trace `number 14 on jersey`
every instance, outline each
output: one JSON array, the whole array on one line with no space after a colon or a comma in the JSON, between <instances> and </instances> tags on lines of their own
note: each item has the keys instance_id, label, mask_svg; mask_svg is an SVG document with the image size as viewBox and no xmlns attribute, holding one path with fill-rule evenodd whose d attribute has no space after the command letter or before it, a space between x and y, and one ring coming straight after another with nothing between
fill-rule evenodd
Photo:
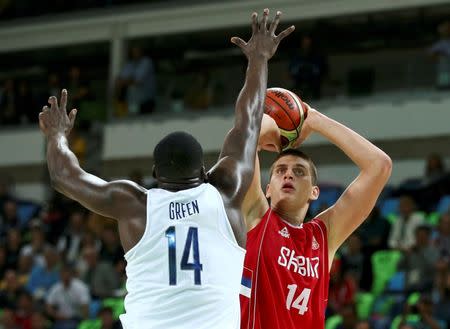
<instances>
[{"instance_id":1,"label":"number 14 on jersey","mask_svg":"<svg viewBox=\"0 0 450 329\"><path fill-rule=\"evenodd\" d=\"M311 289L307 288L304 288L302 292L301 292L294 301L295 294L296 296L297 288L298 287L296 284L292 284L287 286L289 290L289 292L286 301L286 306L289 311L292 308L298 309L298 313L303 316L306 311L307 313L309 298L310 300Z\"/></svg>"},{"instance_id":2,"label":"number 14 on jersey","mask_svg":"<svg viewBox=\"0 0 450 329\"><path fill-rule=\"evenodd\" d=\"M180 264L180 270L189 270L194 271L194 281L195 285L201 285L201 271L203 270L203 266L200 262L200 257L198 237L198 228L194 227L189 227L183 252ZM168 240L169 278L169 285L177 285L177 264L176 245L177 243L175 226L171 226L164 232ZM192 250L192 255L193 261L191 264L188 260Z\"/></svg>"}]
</instances>

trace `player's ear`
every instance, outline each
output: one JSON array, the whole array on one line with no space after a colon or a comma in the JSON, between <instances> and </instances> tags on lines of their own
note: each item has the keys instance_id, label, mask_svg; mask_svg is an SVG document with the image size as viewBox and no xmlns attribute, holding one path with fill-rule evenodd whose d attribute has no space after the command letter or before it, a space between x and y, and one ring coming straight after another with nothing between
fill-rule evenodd
<instances>
[{"instance_id":1,"label":"player's ear","mask_svg":"<svg viewBox=\"0 0 450 329\"><path fill-rule=\"evenodd\" d=\"M205 167L203 166L202 165L200 173L200 177L202 181L207 182L208 179Z\"/></svg>"},{"instance_id":2,"label":"player's ear","mask_svg":"<svg viewBox=\"0 0 450 329\"><path fill-rule=\"evenodd\" d=\"M152 174L153 178L157 179L155 178L157 178L156 172L156 168L155 165L153 165L152 170Z\"/></svg>"},{"instance_id":3,"label":"player's ear","mask_svg":"<svg viewBox=\"0 0 450 329\"><path fill-rule=\"evenodd\" d=\"M270 199L271 195L270 184L271 183L267 184L266 189L265 197L268 199Z\"/></svg>"},{"instance_id":4,"label":"player's ear","mask_svg":"<svg viewBox=\"0 0 450 329\"><path fill-rule=\"evenodd\" d=\"M313 186L312 189L310 199L312 201L317 200L319 196L320 192L320 190L318 186Z\"/></svg>"}]
</instances>

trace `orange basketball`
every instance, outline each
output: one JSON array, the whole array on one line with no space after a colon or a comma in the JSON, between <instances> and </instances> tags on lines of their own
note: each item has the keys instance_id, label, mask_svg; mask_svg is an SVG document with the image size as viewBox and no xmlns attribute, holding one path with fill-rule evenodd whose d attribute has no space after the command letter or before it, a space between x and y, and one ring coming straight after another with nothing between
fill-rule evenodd
<instances>
[{"instance_id":1,"label":"orange basketball","mask_svg":"<svg viewBox=\"0 0 450 329\"><path fill-rule=\"evenodd\" d=\"M288 90L281 88L269 88L266 93L265 106L265 113L272 117L275 121L280 130L281 136L281 142L283 149L289 148L297 139L299 137L302 125L307 116L307 108L296 94Z\"/></svg>"}]
</instances>

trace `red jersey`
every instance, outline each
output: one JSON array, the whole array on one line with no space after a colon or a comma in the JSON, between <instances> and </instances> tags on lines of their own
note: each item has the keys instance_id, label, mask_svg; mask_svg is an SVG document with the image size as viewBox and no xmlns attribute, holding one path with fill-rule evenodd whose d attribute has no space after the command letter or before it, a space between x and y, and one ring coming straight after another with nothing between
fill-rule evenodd
<instances>
[{"instance_id":1,"label":"red jersey","mask_svg":"<svg viewBox=\"0 0 450 329\"><path fill-rule=\"evenodd\" d=\"M328 250L326 226L320 219L315 219L298 227L293 226L279 217L276 213L269 209L258 225L247 233L247 252L245 257L240 299L241 303L241 329L289 329L293 328L310 329L324 329L325 313L327 304L329 280L328 263Z\"/></svg>"}]
</instances>

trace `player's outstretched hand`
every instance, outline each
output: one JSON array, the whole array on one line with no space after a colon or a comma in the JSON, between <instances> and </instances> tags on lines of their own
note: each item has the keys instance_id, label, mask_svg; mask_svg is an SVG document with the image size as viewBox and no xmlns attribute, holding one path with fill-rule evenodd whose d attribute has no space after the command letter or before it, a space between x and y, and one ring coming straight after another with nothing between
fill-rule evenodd
<instances>
[{"instance_id":1,"label":"player's outstretched hand","mask_svg":"<svg viewBox=\"0 0 450 329\"><path fill-rule=\"evenodd\" d=\"M249 41L247 43L238 37L231 38L231 42L240 47L244 53L248 58L255 56L261 56L264 58L269 59L274 55L281 40L293 32L295 28L293 25L283 31L277 35L274 35L280 20L281 13L279 10L268 28L268 23L269 9L265 8L262 19L258 20L258 16L255 11L252 15L252 35Z\"/></svg>"},{"instance_id":2,"label":"player's outstretched hand","mask_svg":"<svg viewBox=\"0 0 450 329\"><path fill-rule=\"evenodd\" d=\"M51 96L48 101L50 108L47 105L43 107L42 112L39 113L39 125L41 130L47 138L55 135L62 134L68 136L70 132L73 127L77 111L76 109L72 109L68 116L66 109L67 102L67 98L68 94L66 89L63 89L61 93L60 103L59 106L56 96Z\"/></svg>"}]
</instances>

